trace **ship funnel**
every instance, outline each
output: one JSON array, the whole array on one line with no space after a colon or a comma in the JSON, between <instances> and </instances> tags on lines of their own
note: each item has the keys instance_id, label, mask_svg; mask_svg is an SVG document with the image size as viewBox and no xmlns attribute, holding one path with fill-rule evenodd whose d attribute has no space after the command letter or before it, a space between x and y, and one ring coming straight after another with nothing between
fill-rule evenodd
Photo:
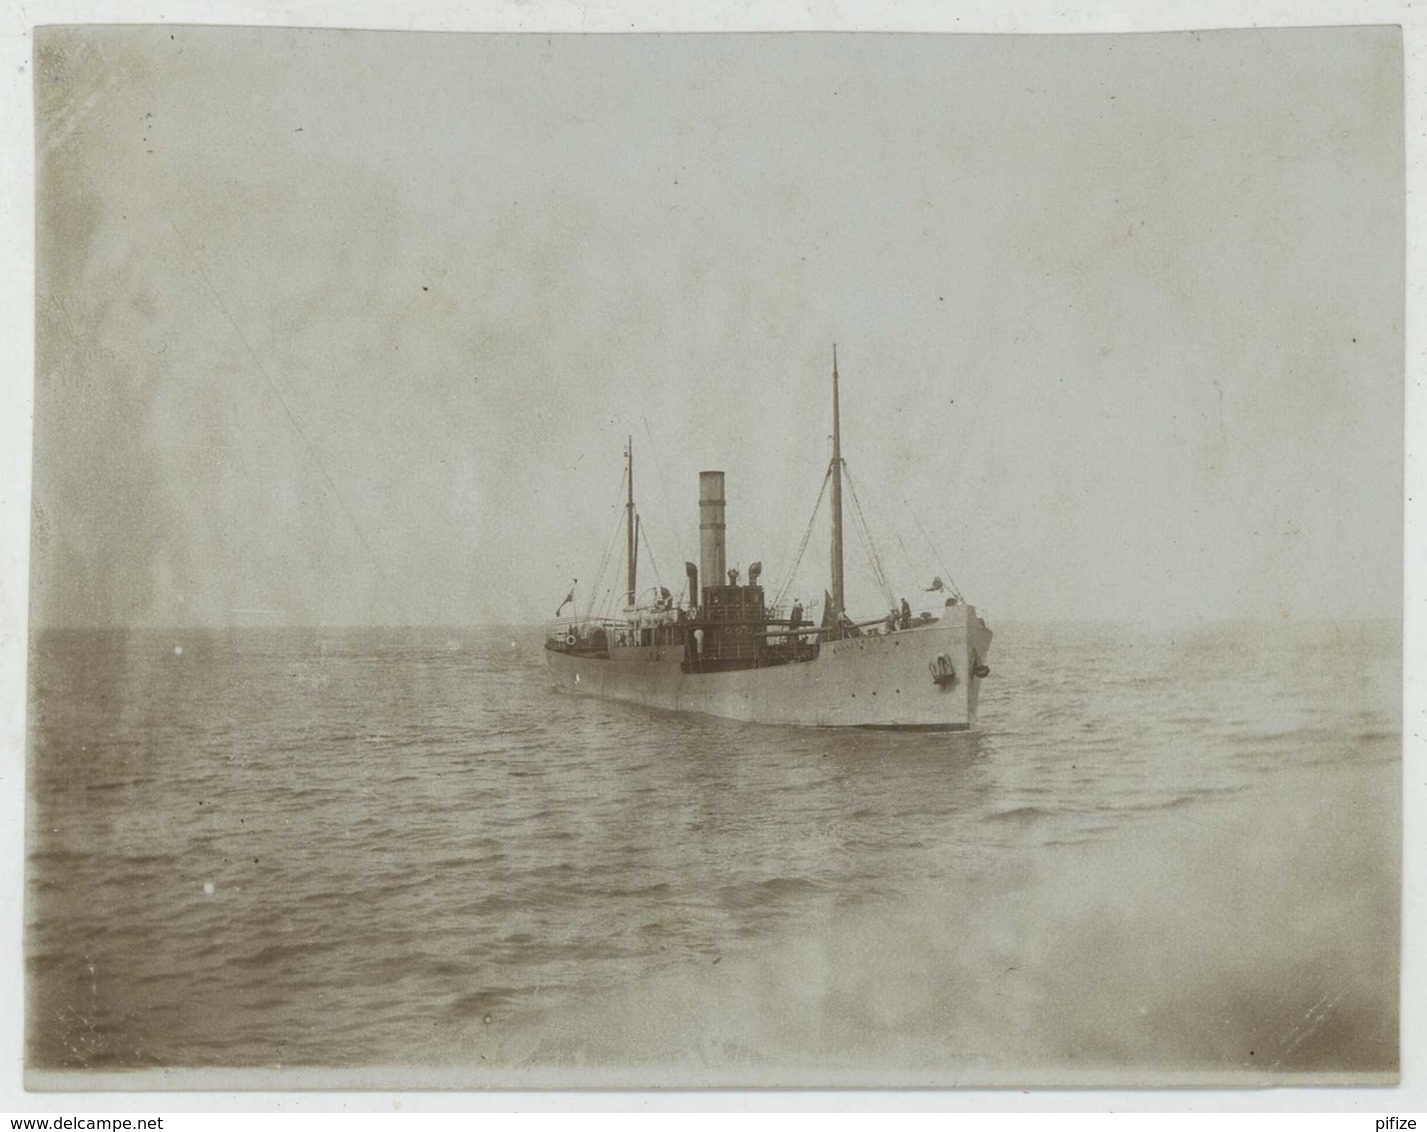
<instances>
[{"instance_id":1,"label":"ship funnel","mask_svg":"<svg viewBox=\"0 0 1427 1132\"><path fill-rule=\"evenodd\" d=\"M701 597L698 587L698 568L694 563L686 561L685 568L688 586L689 603L692 607L701 603Z\"/></svg>"},{"instance_id":2,"label":"ship funnel","mask_svg":"<svg viewBox=\"0 0 1427 1132\"><path fill-rule=\"evenodd\" d=\"M724 475L723 471L705 471L700 473L700 566L705 585L718 586L725 575L726 544L725 539L725 520Z\"/></svg>"}]
</instances>

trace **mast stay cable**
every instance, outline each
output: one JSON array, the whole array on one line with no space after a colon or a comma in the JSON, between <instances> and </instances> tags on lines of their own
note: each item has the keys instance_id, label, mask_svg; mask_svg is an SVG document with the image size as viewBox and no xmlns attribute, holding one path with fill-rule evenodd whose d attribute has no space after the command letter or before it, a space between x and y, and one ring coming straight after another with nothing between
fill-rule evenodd
<instances>
[{"instance_id":1,"label":"mast stay cable","mask_svg":"<svg viewBox=\"0 0 1427 1132\"><path fill-rule=\"evenodd\" d=\"M660 528L661 535L670 530L675 531L672 545L676 567L679 556L676 518L679 512L673 505L666 481L664 464L660 457L660 449L654 438L646 416L640 415L650 444L650 455L647 460L653 464L661 502L665 513L662 521L668 520L671 525L667 528ZM650 550L650 559L653 564L653 554L651 545ZM670 550L671 544L666 544L665 550Z\"/></svg>"},{"instance_id":2,"label":"mast stay cable","mask_svg":"<svg viewBox=\"0 0 1427 1132\"><path fill-rule=\"evenodd\" d=\"M651 565L656 583L662 585L663 576L657 564L652 545L648 536L647 529L642 522L637 524L637 529Z\"/></svg>"},{"instance_id":3,"label":"mast stay cable","mask_svg":"<svg viewBox=\"0 0 1427 1132\"><path fill-rule=\"evenodd\" d=\"M884 564L875 542L871 528L866 519L855 482L849 470L844 466L844 471L853 501L856 524L855 529L866 553L875 579L891 604L895 604L896 598L887 575Z\"/></svg>"},{"instance_id":4,"label":"mast stay cable","mask_svg":"<svg viewBox=\"0 0 1427 1132\"><path fill-rule=\"evenodd\" d=\"M941 567L947 584L953 594L959 600L965 602L964 597L956 584L925 527L905 499L902 502L904 509L911 516L921 532L926 543L934 558Z\"/></svg>"},{"instance_id":5,"label":"mast stay cable","mask_svg":"<svg viewBox=\"0 0 1427 1132\"><path fill-rule=\"evenodd\" d=\"M604 578L623 523L623 517L617 510L615 524L605 549L591 592L591 602L590 609L592 614L598 613L602 616L607 616L611 601L602 599ZM623 497L627 473L627 469L622 473L618 493ZM609 595L612 600L613 579Z\"/></svg>"},{"instance_id":6,"label":"mast stay cable","mask_svg":"<svg viewBox=\"0 0 1427 1132\"><path fill-rule=\"evenodd\" d=\"M791 587L806 550L824 497L832 474L832 469L830 465L826 472L806 529L802 537L795 559L788 570L773 602L774 607L781 607L788 591Z\"/></svg>"}]
</instances>

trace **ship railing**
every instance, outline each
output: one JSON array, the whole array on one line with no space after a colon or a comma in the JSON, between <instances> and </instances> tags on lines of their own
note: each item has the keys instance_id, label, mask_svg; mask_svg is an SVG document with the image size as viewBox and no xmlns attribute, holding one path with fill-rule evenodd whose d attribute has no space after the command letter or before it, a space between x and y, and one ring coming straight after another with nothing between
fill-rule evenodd
<instances>
[{"instance_id":1,"label":"ship railing","mask_svg":"<svg viewBox=\"0 0 1427 1132\"><path fill-rule=\"evenodd\" d=\"M655 628L683 623L688 617L687 611L679 607L671 606L659 609L651 609L641 608L633 611L625 621L617 623L620 627L638 629Z\"/></svg>"},{"instance_id":2,"label":"ship railing","mask_svg":"<svg viewBox=\"0 0 1427 1132\"><path fill-rule=\"evenodd\" d=\"M576 642L592 639L595 633L602 630L611 635L614 631L626 628L628 622L612 619L587 617L578 618L555 619L546 623L546 637L550 641L567 645L572 645L571 637Z\"/></svg>"}]
</instances>

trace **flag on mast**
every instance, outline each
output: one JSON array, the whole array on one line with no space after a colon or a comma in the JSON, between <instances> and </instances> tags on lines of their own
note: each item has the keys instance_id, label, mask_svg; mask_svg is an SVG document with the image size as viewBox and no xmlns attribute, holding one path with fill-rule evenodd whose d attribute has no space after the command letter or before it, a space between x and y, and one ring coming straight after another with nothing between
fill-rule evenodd
<instances>
[{"instance_id":1,"label":"flag on mast","mask_svg":"<svg viewBox=\"0 0 1427 1132\"><path fill-rule=\"evenodd\" d=\"M574 599L574 587L577 583L577 579L572 582L572 587L567 596L557 609L554 616L559 617L565 606L573 603Z\"/></svg>"}]
</instances>

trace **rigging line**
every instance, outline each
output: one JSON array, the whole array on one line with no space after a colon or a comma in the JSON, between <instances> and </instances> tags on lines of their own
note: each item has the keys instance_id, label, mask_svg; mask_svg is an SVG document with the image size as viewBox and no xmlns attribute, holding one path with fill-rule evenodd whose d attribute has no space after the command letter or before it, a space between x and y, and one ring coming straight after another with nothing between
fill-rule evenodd
<instances>
[{"instance_id":1,"label":"rigging line","mask_svg":"<svg viewBox=\"0 0 1427 1132\"><path fill-rule=\"evenodd\" d=\"M615 527L606 543L605 549L600 558L598 567L590 588L590 611L592 615L597 613L601 595L605 573L614 538L619 528Z\"/></svg>"},{"instance_id":2,"label":"rigging line","mask_svg":"<svg viewBox=\"0 0 1427 1132\"><path fill-rule=\"evenodd\" d=\"M869 551L875 563L878 576L882 587L893 604L895 604L895 596L890 581L890 576L887 571L869 525L863 519L862 523Z\"/></svg>"},{"instance_id":3,"label":"rigging line","mask_svg":"<svg viewBox=\"0 0 1427 1132\"><path fill-rule=\"evenodd\" d=\"M599 576L595 594L597 605L594 611L600 619L611 619L615 611L616 592L623 592L618 585L618 569L609 573L609 585L600 599L599 590L606 575L607 568L613 561L613 553L626 529L628 519L625 508L630 467L626 464L622 470L617 497L622 501L614 511L614 522Z\"/></svg>"},{"instance_id":4,"label":"rigging line","mask_svg":"<svg viewBox=\"0 0 1427 1132\"><path fill-rule=\"evenodd\" d=\"M891 602L895 605L895 597L874 539L871 528L866 519L855 483L850 473L844 467L844 474L847 480L853 501L855 516L861 527L861 532L866 538L865 548L871 561L874 575Z\"/></svg>"},{"instance_id":5,"label":"rigging line","mask_svg":"<svg viewBox=\"0 0 1427 1132\"><path fill-rule=\"evenodd\" d=\"M909 571L910 577L914 580L918 578L921 572L905 544L899 532L894 530L894 536L902 552Z\"/></svg>"},{"instance_id":6,"label":"rigging line","mask_svg":"<svg viewBox=\"0 0 1427 1132\"><path fill-rule=\"evenodd\" d=\"M883 589L892 597L890 580L879 550L870 524L867 520L854 491L853 495L859 524L877 577Z\"/></svg>"},{"instance_id":7,"label":"rigging line","mask_svg":"<svg viewBox=\"0 0 1427 1132\"><path fill-rule=\"evenodd\" d=\"M614 520L609 537L605 545L590 592L591 598L589 612L592 617L599 615L603 581L613 549L622 525L621 507L614 510ZM628 470L622 470L618 495L624 496L624 477Z\"/></svg>"},{"instance_id":8,"label":"rigging line","mask_svg":"<svg viewBox=\"0 0 1427 1132\"><path fill-rule=\"evenodd\" d=\"M382 595L383 601L393 612L398 612L390 596L391 583L355 516L277 384L268 372L257 352L221 297L202 262L194 252L175 223L170 219L170 226L184 251L197 270L205 285L245 348L287 417L293 429L306 448L310 458L326 482L371 562L384 587Z\"/></svg>"},{"instance_id":9,"label":"rigging line","mask_svg":"<svg viewBox=\"0 0 1427 1132\"><path fill-rule=\"evenodd\" d=\"M813 524L818 520L818 508L822 506L822 497L828 489L828 482L832 475L832 465L828 464L828 469L822 475L822 485L818 489L818 499L812 504L812 515L808 519L808 530L803 531L802 538L796 544L796 557L792 554L784 554L780 561L785 562L792 561L792 567L778 574L783 580L772 605L780 605L793 581L793 577L802 563L803 552L808 548L808 538L811 537ZM788 549L792 551L792 541Z\"/></svg>"},{"instance_id":10,"label":"rigging line","mask_svg":"<svg viewBox=\"0 0 1427 1132\"><path fill-rule=\"evenodd\" d=\"M600 612L600 596L605 575L624 520L620 513L622 509L615 511L615 520L600 563L591 592L591 610L592 614ZM620 486L620 495L624 493L624 479L622 475Z\"/></svg>"},{"instance_id":11,"label":"rigging line","mask_svg":"<svg viewBox=\"0 0 1427 1132\"><path fill-rule=\"evenodd\" d=\"M600 614L604 579L613 548L618 539L620 525L616 524L612 531L611 537L608 542L593 584L590 591L591 595L590 612L592 616Z\"/></svg>"},{"instance_id":12,"label":"rigging line","mask_svg":"<svg viewBox=\"0 0 1427 1132\"><path fill-rule=\"evenodd\" d=\"M625 523L624 505L625 491L625 479L629 474L629 466L622 463L619 467L619 486L615 496L620 502L611 513L615 523L609 530L609 541L605 541L605 550L599 559L599 570L595 572L595 580L589 589L589 605L588 616L596 620L608 614L608 603L605 599L604 583L606 571ZM615 583L611 581L610 595Z\"/></svg>"},{"instance_id":13,"label":"rigging line","mask_svg":"<svg viewBox=\"0 0 1427 1132\"><path fill-rule=\"evenodd\" d=\"M599 619L606 619L611 616L613 602L614 584L612 581L607 589L598 590L593 596L591 611L592 617Z\"/></svg>"},{"instance_id":14,"label":"rigging line","mask_svg":"<svg viewBox=\"0 0 1427 1132\"><path fill-rule=\"evenodd\" d=\"M925 527L918 516L912 510L906 500L903 500L903 507L914 520L922 534L934 558L941 567L946 581L950 587L953 594L961 601L965 601L964 597L956 584Z\"/></svg>"},{"instance_id":15,"label":"rigging line","mask_svg":"<svg viewBox=\"0 0 1427 1132\"><path fill-rule=\"evenodd\" d=\"M678 511L672 504L667 487L664 467L662 461L658 457L659 446L655 442L647 418L641 415L641 420L644 425L649 442L661 499L666 512L666 518L677 517ZM676 562L678 558L677 547L677 533L674 539L675 549L673 558ZM673 524L670 529L677 530L677 524Z\"/></svg>"},{"instance_id":16,"label":"rigging line","mask_svg":"<svg viewBox=\"0 0 1427 1132\"><path fill-rule=\"evenodd\" d=\"M638 529L651 565L653 569L656 584L662 584L662 574L658 567L652 547L647 534L647 529L641 521L638 525Z\"/></svg>"},{"instance_id":17,"label":"rigging line","mask_svg":"<svg viewBox=\"0 0 1427 1132\"><path fill-rule=\"evenodd\" d=\"M601 618L608 620L616 619L616 613L623 608L621 598L625 591L623 586L619 584L617 576L612 575L611 580L605 592L603 605L600 614Z\"/></svg>"},{"instance_id":18,"label":"rigging line","mask_svg":"<svg viewBox=\"0 0 1427 1132\"><path fill-rule=\"evenodd\" d=\"M794 580L810 539L831 475L831 466L824 475L823 482L802 539L795 559L775 597L774 606L781 606L786 595Z\"/></svg>"},{"instance_id":19,"label":"rigging line","mask_svg":"<svg viewBox=\"0 0 1427 1132\"><path fill-rule=\"evenodd\" d=\"M856 540L859 547L862 551L863 557L870 565L872 556L868 553L864 532L861 527L857 524L855 512L849 516L850 520L848 525ZM871 566L874 586L881 589L881 582L876 573L875 566Z\"/></svg>"},{"instance_id":20,"label":"rigging line","mask_svg":"<svg viewBox=\"0 0 1427 1132\"><path fill-rule=\"evenodd\" d=\"M876 543L870 525L866 525L864 518L864 523L870 551L876 563L877 570L880 577L882 587L892 605L896 605L896 597L886 567Z\"/></svg>"},{"instance_id":21,"label":"rigging line","mask_svg":"<svg viewBox=\"0 0 1427 1132\"><path fill-rule=\"evenodd\" d=\"M859 517L854 509L853 531L856 536L871 569L874 583L889 603L895 604L895 599L885 575L879 568L875 550L870 540L870 533L863 522L859 521Z\"/></svg>"}]
</instances>

